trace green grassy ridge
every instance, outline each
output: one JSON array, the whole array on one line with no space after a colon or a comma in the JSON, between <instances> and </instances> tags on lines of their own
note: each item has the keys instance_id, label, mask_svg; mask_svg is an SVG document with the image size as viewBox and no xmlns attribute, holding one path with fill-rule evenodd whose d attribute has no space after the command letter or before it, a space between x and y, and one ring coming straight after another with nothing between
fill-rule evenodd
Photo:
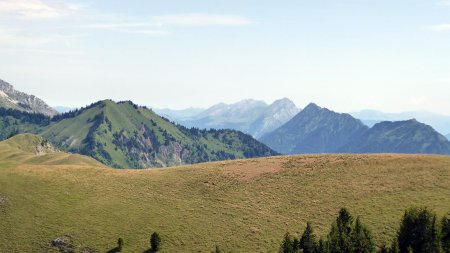
<instances>
[{"instance_id":1,"label":"green grassy ridge","mask_svg":"<svg viewBox=\"0 0 450 253\"><path fill-rule=\"evenodd\" d=\"M195 130L193 135L191 130L176 125L164 119L145 107L139 107L128 101L117 103L109 100L105 100L98 103L77 113L76 117L69 117L51 125L40 134L56 143L61 143L60 147L64 150L90 155L105 164L117 167L130 167L134 168L151 167L159 167L233 158L241 158L276 154L264 145L250 139L243 134L235 131L224 130L220 131L201 131ZM222 139L229 139L231 143L227 144ZM257 150L255 154L251 154L252 148ZM225 155L220 156L219 151ZM92 143L96 144L88 147Z\"/></svg>"},{"instance_id":2,"label":"green grassy ridge","mask_svg":"<svg viewBox=\"0 0 450 253\"><path fill-rule=\"evenodd\" d=\"M78 110L54 117L41 119L42 124L34 122L35 115L21 115L11 112L0 118L0 126L3 120L11 128L0 131L5 138L13 133L18 133L28 132L38 134L49 140L60 149L69 152L88 155L107 165L119 168L135 168L162 167L210 161L266 156L278 154L265 145L258 142L251 137L240 132L232 130L207 130L190 129L175 124L159 116L146 107L140 107L129 101L115 103L110 100L103 100ZM16 117L11 124L5 117Z\"/></svg>"},{"instance_id":3,"label":"green grassy ridge","mask_svg":"<svg viewBox=\"0 0 450 253\"><path fill-rule=\"evenodd\" d=\"M210 252L217 244L226 251L239 252L276 252L286 230L297 235L302 232L307 221L311 221L319 235L325 236L339 209L346 206L354 216L360 216L372 231L378 244L391 239L395 233L404 210L411 206L426 206L434 210L441 216L450 210L450 156L413 155L307 155L263 158L199 164L168 169L140 170L115 170L89 165L40 165L0 159L0 197L8 200L8 204L0 213L0 251L11 252L52 252L48 243L60 235L70 235L77 249L89 247L101 252L114 248L118 237L125 239L124 252L142 252L148 248L150 234L157 230L163 237L163 252Z\"/></svg>"}]
</instances>

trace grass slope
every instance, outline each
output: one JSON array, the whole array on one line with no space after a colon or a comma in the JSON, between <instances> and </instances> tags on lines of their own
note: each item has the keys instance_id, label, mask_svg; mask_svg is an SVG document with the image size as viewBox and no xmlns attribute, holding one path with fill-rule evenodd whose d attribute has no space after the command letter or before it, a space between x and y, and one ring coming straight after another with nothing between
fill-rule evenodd
<instances>
[{"instance_id":1,"label":"grass slope","mask_svg":"<svg viewBox=\"0 0 450 253\"><path fill-rule=\"evenodd\" d=\"M125 241L124 252L142 252L147 249L150 234L157 230L164 239L163 252L208 252L218 245L227 251L238 252L276 252L283 235L287 230L298 234L303 230L306 222L311 220L320 235L324 236L341 207L348 207L353 215L361 215L363 220L371 228L378 243L391 238L395 232L404 209L413 205L426 206L436 210L440 216L450 209L450 156L404 155L315 155L266 158L208 163L168 169L144 170L116 170L104 168L94 162L90 164L75 161L91 158L74 157L71 163L50 165L47 158L45 165L35 163L30 157L44 157L25 152L8 144L0 143L0 228L0 252L56 252L48 246L50 241L61 235L69 235L73 240L77 250L87 246L101 252L114 248L118 237L123 237Z\"/></svg>"}]
</instances>

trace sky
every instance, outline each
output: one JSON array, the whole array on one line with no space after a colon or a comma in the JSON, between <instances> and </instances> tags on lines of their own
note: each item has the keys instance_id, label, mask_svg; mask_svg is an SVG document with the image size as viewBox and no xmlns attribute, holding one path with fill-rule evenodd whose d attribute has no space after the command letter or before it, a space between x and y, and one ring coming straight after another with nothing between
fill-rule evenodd
<instances>
[{"instance_id":1,"label":"sky","mask_svg":"<svg viewBox=\"0 0 450 253\"><path fill-rule=\"evenodd\" d=\"M103 99L130 100L141 105L163 108L207 107L220 102L230 103L249 98L270 102L287 96L301 108L311 102L342 112L374 109L390 112L423 110L450 115L450 0L291 0L160 0L115 0L0 0L0 78L12 84L19 90L36 95L51 105L78 107Z\"/></svg>"}]
</instances>

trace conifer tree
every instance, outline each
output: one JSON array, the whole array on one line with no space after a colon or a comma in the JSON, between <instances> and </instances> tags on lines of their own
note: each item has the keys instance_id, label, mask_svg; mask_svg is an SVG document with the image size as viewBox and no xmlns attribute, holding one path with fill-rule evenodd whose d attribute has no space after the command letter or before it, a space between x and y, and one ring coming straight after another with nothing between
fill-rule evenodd
<instances>
[{"instance_id":1,"label":"conifer tree","mask_svg":"<svg viewBox=\"0 0 450 253\"><path fill-rule=\"evenodd\" d=\"M314 234L313 229L311 223L308 222L303 234L301 237L300 242L300 246L299 248L303 250L303 253L314 253L317 247L317 244L316 237Z\"/></svg>"},{"instance_id":2,"label":"conifer tree","mask_svg":"<svg viewBox=\"0 0 450 253\"><path fill-rule=\"evenodd\" d=\"M287 232L284 237L284 238L280 247L279 253L295 253L294 249L293 240L289 232Z\"/></svg>"},{"instance_id":3,"label":"conifer tree","mask_svg":"<svg viewBox=\"0 0 450 253\"><path fill-rule=\"evenodd\" d=\"M397 237L398 241L399 251L401 253L439 253L440 249L438 231L436 225L436 215L425 208L422 209L412 208L405 211Z\"/></svg>"},{"instance_id":4,"label":"conifer tree","mask_svg":"<svg viewBox=\"0 0 450 253\"><path fill-rule=\"evenodd\" d=\"M318 245L316 249L315 253L329 253L327 245L327 242L321 238L318 243Z\"/></svg>"},{"instance_id":5,"label":"conifer tree","mask_svg":"<svg viewBox=\"0 0 450 253\"><path fill-rule=\"evenodd\" d=\"M352 252L355 253L371 253L375 251L375 245L372 238L370 231L363 225L358 217L356 220L355 225L352 231L351 236L351 240L352 246L351 244Z\"/></svg>"},{"instance_id":6,"label":"conifer tree","mask_svg":"<svg viewBox=\"0 0 450 253\"><path fill-rule=\"evenodd\" d=\"M123 246L124 242L122 238L118 238L118 240L117 244L118 244L117 248L119 252L122 251Z\"/></svg>"},{"instance_id":7,"label":"conifer tree","mask_svg":"<svg viewBox=\"0 0 450 253\"><path fill-rule=\"evenodd\" d=\"M450 253L450 212L445 216L444 216L441 222L441 242L442 248L444 253Z\"/></svg>"},{"instance_id":8,"label":"conifer tree","mask_svg":"<svg viewBox=\"0 0 450 253\"><path fill-rule=\"evenodd\" d=\"M161 239L158 233L156 232L154 232L151 236L150 240L151 248L153 252L156 252L160 250Z\"/></svg>"},{"instance_id":9,"label":"conifer tree","mask_svg":"<svg viewBox=\"0 0 450 253\"><path fill-rule=\"evenodd\" d=\"M335 223L332 225L331 230L328 236L329 249L330 253L340 253L347 252L345 253L351 252L352 245L351 241L351 237L353 218L350 214L347 209L343 208L340 211Z\"/></svg>"}]
</instances>

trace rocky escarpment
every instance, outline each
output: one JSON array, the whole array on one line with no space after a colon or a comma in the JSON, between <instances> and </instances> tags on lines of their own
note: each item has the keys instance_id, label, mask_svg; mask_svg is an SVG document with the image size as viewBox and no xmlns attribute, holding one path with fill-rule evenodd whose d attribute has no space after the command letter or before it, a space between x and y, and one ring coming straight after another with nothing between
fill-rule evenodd
<instances>
[{"instance_id":1,"label":"rocky escarpment","mask_svg":"<svg viewBox=\"0 0 450 253\"><path fill-rule=\"evenodd\" d=\"M42 100L33 95L31 95L15 90L12 85L0 79L0 107L10 108L28 112L39 113L49 116L53 116L57 114L57 112Z\"/></svg>"}]
</instances>

